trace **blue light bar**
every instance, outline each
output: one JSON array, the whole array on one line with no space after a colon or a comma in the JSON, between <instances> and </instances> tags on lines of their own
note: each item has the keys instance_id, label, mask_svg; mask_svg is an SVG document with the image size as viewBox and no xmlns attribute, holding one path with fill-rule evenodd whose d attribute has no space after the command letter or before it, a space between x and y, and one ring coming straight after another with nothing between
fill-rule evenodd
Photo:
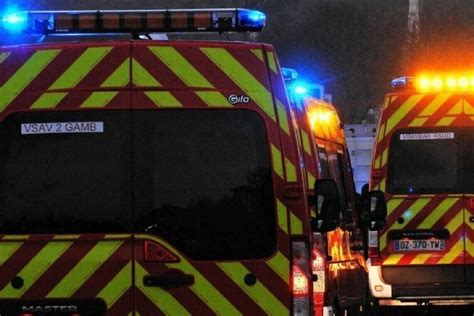
<instances>
[{"instance_id":1,"label":"blue light bar","mask_svg":"<svg viewBox=\"0 0 474 316\"><path fill-rule=\"evenodd\" d=\"M392 89L396 90L400 90L413 88L413 83L414 85L413 78L411 77L401 77L399 78L393 79L391 82Z\"/></svg>"},{"instance_id":2,"label":"blue light bar","mask_svg":"<svg viewBox=\"0 0 474 316\"><path fill-rule=\"evenodd\" d=\"M9 30L20 30L26 33L35 34L74 34L86 33L90 34L99 33L132 33L137 34L183 32L254 32L263 30L267 17L262 12L248 9L231 8L229 9L201 9L179 10L92 10L74 11L26 11L4 15L1 20L3 28Z\"/></svg>"},{"instance_id":3,"label":"blue light bar","mask_svg":"<svg viewBox=\"0 0 474 316\"><path fill-rule=\"evenodd\" d=\"M296 80L299 76L299 74L295 69L283 67L281 68L283 77L285 81L291 81Z\"/></svg>"}]
</instances>

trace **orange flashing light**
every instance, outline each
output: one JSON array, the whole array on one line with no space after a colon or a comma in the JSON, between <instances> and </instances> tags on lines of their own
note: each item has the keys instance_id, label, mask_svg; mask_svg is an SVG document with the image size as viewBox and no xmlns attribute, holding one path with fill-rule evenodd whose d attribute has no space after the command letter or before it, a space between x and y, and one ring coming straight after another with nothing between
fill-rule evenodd
<instances>
[{"instance_id":1,"label":"orange flashing light","mask_svg":"<svg viewBox=\"0 0 474 316\"><path fill-rule=\"evenodd\" d=\"M317 125L326 125L326 126L330 124L333 116L333 112L329 110L318 108L320 109L310 109L308 112L308 118L310 125L310 127L314 129Z\"/></svg>"},{"instance_id":2,"label":"orange flashing light","mask_svg":"<svg viewBox=\"0 0 474 316\"><path fill-rule=\"evenodd\" d=\"M474 91L474 76L462 75L422 75L415 78L415 89L419 92L455 92Z\"/></svg>"}]
</instances>

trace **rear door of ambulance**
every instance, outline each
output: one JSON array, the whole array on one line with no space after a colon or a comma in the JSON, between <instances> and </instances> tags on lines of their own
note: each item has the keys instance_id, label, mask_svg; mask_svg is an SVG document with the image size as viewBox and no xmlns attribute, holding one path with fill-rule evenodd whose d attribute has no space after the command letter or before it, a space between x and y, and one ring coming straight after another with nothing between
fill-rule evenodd
<instances>
[{"instance_id":1,"label":"rear door of ambulance","mask_svg":"<svg viewBox=\"0 0 474 316\"><path fill-rule=\"evenodd\" d=\"M283 83L272 52L267 54L262 45L227 43L160 42L134 42L132 47L133 117L133 151L135 235L135 315L186 314L208 315L217 314L286 315L291 310L291 298L289 289L290 245L287 207L291 207L280 194L285 179L295 177L294 156L284 156L285 149L281 145L280 136L289 144L287 114L279 118L279 125L272 97L271 79ZM302 232L301 219L294 218L296 224L294 229ZM268 69L265 55L272 60Z\"/></svg>"},{"instance_id":2,"label":"rear door of ambulance","mask_svg":"<svg viewBox=\"0 0 474 316\"><path fill-rule=\"evenodd\" d=\"M104 315L107 309L110 315L127 314L133 310L132 291L132 271L130 137L129 43L120 44L106 43L89 45L68 43L67 45L42 45L2 48L0 52L0 161L0 315L35 315L50 311L60 311L65 315Z\"/></svg>"},{"instance_id":3,"label":"rear door of ambulance","mask_svg":"<svg viewBox=\"0 0 474 316\"><path fill-rule=\"evenodd\" d=\"M386 178L375 188L386 189L389 194L388 205L388 219L386 227L381 233L380 250L384 259L382 273L385 280L392 285L406 286L424 284L462 284L465 279L465 208L462 148L466 137L464 120L462 115L463 99L460 94L450 93L437 93L433 94L399 94L392 96L388 108L385 108L382 119L385 123L379 132L384 134L380 136L376 154L375 167L387 168ZM447 295L446 289L438 287L435 291L423 295Z\"/></svg>"}]
</instances>

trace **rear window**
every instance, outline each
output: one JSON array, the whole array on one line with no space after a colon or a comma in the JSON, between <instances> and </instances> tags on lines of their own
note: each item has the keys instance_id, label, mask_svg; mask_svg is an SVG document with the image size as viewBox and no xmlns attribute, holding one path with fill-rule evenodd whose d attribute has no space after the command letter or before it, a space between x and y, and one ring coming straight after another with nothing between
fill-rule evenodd
<instances>
[{"instance_id":1,"label":"rear window","mask_svg":"<svg viewBox=\"0 0 474 316\"><path fill-rule=\"evenodd\" d=\"M135 112L134 121L134 193L136 221L136 229L142 232L153 233L165 239L188 256L196 260L262 258L272 255L276 247L276 222L268 143L264 122L258 114L250 111L232 110L170 110Z\"/></svg>"},{"instance_id":2,"label":"rear window","mask_svg":"<svg viewBox=\"0 0 474 316\"><path fill-rule=\"evenodd\" d=\"M474 172L472 158L474 143L474 128L446 127L432 128L402 129L394 133L391 139L388 163L387 188L388 192L398 194L458 193L473 192L474 188L472 179Z\"/></svg>"},{"instance_id":3,"label":"rear window","mask_svg":"<svg viewBox=\"0 0 474 316\"><path fill-rule=\"evenodd\" d=\"M131 220L130 211L130 155L129 151L130 135L130 120L125 113L108 111L104 112L46 112L19 113L8 117L1 126L0 156L0 233L24 234L29 233L67 233L124 232L129 230Z\"/></svg>"}]
</instances>

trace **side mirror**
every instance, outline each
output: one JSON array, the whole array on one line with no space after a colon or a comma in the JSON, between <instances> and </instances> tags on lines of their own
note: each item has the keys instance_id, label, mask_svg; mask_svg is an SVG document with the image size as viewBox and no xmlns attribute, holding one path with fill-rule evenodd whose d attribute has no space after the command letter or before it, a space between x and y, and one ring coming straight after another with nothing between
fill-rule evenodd
<instances>
[{"instance_id":1,"label":"side mirror","mask_svg":"<svg viewBox=\"0 0 474 316\"><path fill-rule=\"evenodd\" d=\"M313 231L322 232L327 232L333 230L338 226L340 218L339 214L341 209L339 195L336 183L333 179L320 179L315 182L313 204L315 204L317 216L311 219L311 226Z\"/></svg>"},{"instance_id":2,"label":"side mirror","mask_svg":"<svg viewBox=\"0 0 474 316\"><path fill-rule=\"evenodd\" d=\"M381 190L376 190L368 193L369 205L369 230L378 230L384 227L386 223L387 213L387 205L384 194Z\"/></svg>"}]
</instances>

